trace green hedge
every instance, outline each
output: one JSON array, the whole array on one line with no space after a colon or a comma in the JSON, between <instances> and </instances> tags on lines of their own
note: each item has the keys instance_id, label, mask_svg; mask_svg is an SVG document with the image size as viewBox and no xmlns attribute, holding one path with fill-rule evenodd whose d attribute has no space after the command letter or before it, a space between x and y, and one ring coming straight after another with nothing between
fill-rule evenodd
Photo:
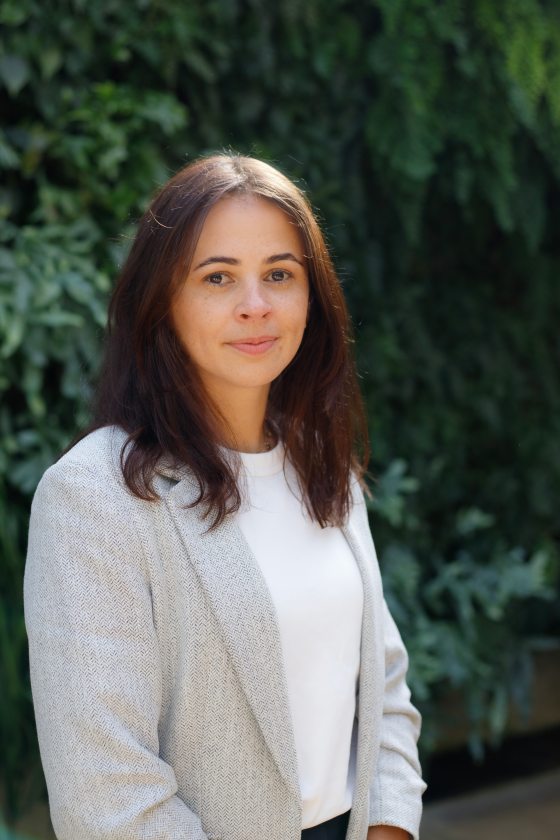
<instances>
[{"instance_id":1,"label":"green hedge","mask_svg":"<svg viewBox=\"0 0 560 840\"><path fill-rule=\"evenodd\" d=\"M140 213L152 191L185 161L207 150L229 147L268 158L304 184L322 216L354 315L358 355L369 412L373 447L372 526L382 563L387 594L411 653L411 686L425 714L424 745L432 748L446 723L433 714L439 696L452 685L464 694L474 750L503 731L510 701L528 702L531 647L559 636L560 612L554 597L559 566L557 502L560 485L560 298L557 212L560 205L560 19L554 5L534 0L445 0L353 0L197 0L58 0L1 0L0 105L3 121L0 137L0 574L0 645L3 677L0 767L11 807L40 779L28 685L20 592L29 499L41 473L87 417L87 403L99 356L107 295Z\"/></svg>"}]
</instances>

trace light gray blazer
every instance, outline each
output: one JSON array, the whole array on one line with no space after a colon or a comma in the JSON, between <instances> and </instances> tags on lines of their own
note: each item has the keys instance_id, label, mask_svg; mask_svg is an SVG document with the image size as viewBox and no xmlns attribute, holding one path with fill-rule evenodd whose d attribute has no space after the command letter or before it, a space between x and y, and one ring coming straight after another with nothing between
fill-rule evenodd
<instances>
[{"instance_id":1,"label":"light gray blazer","mask_svg":"<svg viewBox=\"0 0 560 840\"><path fill-rule=\"evenodd\" d=\"M40 747L55 833L63 840L300 840L301 806L296 757L277 618L264 578L232 515L211 533L196 511L184 507L195 498L196 486L188 471L163 467L155 480L161 500L144 503L125 489L118 463L124 432L108 428L90 434L44 474L33 501L25 582L25 616L29 638L31 678ZM379 569L360 491L345 533L363 578L364 602L358 704L357 773L347 840L365 840L368 824L391 823L418 835L423 788L416 748L420 722L405 682L407 658L400 636L383 600Z\"/></svg>"}]
</instances>

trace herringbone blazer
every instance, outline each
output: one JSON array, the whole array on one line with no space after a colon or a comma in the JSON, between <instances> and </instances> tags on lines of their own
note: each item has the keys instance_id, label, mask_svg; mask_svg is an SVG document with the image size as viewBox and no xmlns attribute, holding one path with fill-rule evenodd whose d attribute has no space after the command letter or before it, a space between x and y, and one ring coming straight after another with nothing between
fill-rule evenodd
<instances>
[{"instance_id":1,"label":"herringbone blazer","mask_svg":"<svg viewBox=\"0 0 560 840\"><path fill-rule=\"evenodd\" d=\"M24 588L32 686L40 748L55 833L63 840L300 840L301 808L296 755L275 609L260 569L232 515L213 531L190 505L198 488L187 470L162 467L155 481L161 499L147 503L128 493L118 462L125 433L114 427L91 433L44 474L33 501ZM357 716L358 722L356 785L346 840L365 840L368 824L389 823L418 835L423 788L416 748L420 720L405 683L407 657L395 625L384 603L378 566L362 496L358 493L345 533L362 575L364 600Z\"/></svg>"}]
</instances>

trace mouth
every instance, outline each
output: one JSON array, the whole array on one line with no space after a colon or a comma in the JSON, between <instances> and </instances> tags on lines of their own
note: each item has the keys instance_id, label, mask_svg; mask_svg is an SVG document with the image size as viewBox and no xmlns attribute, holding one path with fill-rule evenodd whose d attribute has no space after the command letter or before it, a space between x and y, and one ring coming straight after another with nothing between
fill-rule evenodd
<instances>
[{"instance_id":1,"label":"mouth","mask_svg":"<svg viewBox=\"0 0 560 840\"><path fill-rule=\"evenodd\" d=\"M243 353L250 355L260 355L265 353L274 345L277 340L277 337L271 336L263 336L259 337L242 339L238 341L228 342L229 346Z\"/></svg>"}]
</instances>

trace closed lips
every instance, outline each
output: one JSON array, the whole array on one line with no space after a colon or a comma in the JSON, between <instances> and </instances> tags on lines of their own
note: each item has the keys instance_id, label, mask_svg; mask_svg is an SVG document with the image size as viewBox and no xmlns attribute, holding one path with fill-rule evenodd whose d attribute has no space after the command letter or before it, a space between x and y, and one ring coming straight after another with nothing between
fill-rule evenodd
<instances>
[{"instance_id":1,"label":"closed lips","mask_svg":"<svg viewBox=\"0 0 560 840\"><path fill-rule=\"evenodd\" d=\"M258 344L275 340L276 336L260 336L262 337L248 338L242 338L235 341L229 343L236 344Z\"/></svg>"},{"instance_id":2,"label":"closed lips","mask_svg":"<svg viewBox=\"0 0 560 840\"><path fill-rule=\"evenodd\" d=\"M261 336L263 337L241 339L237 341L228 342L234 348L250 353L255 354L260 352L264 352L272 346L276 340L276 337L270 336Z\"/></svg>"}]
</instances>

